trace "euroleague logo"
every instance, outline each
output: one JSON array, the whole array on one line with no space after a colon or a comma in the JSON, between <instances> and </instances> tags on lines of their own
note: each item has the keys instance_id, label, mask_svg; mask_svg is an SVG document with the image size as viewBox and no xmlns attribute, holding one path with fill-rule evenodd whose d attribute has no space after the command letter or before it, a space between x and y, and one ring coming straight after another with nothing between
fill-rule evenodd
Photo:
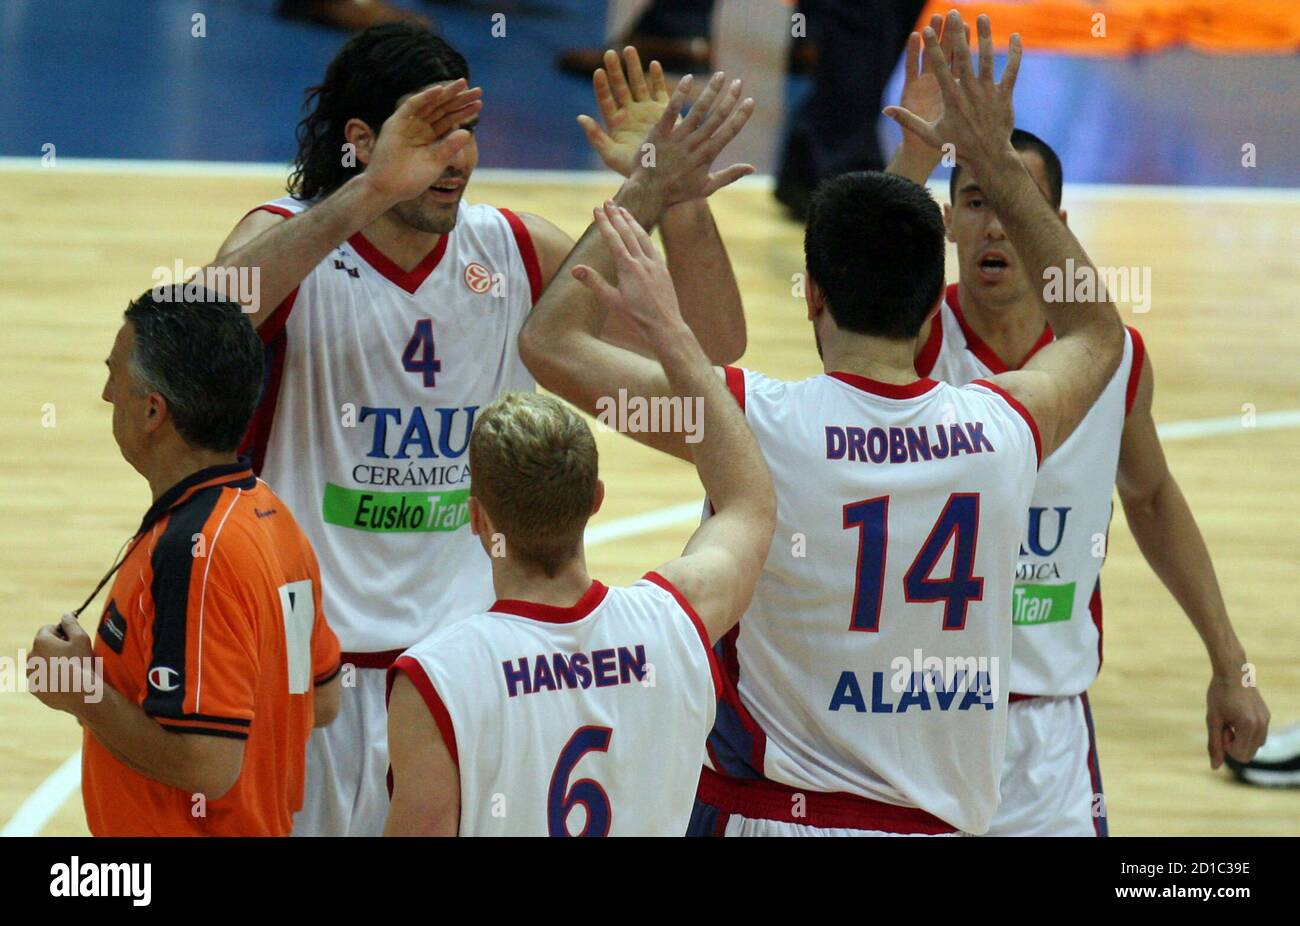
<instances>
[{"instance_id":1,"label":"euroleague logo","mask_svg":"<svg viewBox=\"0 0 1300 926\"><path fill-rule=\"evenodd\" d=\"M493 286L493 275L489 269L479 262L475 261L468 264L465 269L463 277L466 285L473 293L481 295L487 293Z\"/></svg>"},{"instance_id":2,"label":"euroleague logo","mask_svg":"<svg viewBox=\"0 0 1300 926\"><path fill-rule=\"evenodd\" d=\"M176 690L179 686L179 673L175 670L165 666L155 666L148 671L148 683L155 689L162 692L170 692Z\"/></svg>"}]
</instances>

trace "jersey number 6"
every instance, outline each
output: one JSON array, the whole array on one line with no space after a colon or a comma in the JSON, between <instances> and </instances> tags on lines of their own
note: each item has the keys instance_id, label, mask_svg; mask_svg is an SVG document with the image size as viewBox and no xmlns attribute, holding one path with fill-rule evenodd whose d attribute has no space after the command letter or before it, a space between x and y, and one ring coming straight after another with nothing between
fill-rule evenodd
<instances>
[{"instance_id":1,"label":"jersey number 6","mask_svg":"<svg viewBox=\"0 0 1300 926\"><path fill-rule=\"evenodd\" d=\"M608 835L612 820L612 810L608 796L600 784L591 778L582 778L569 785L569 779L575 767L586 753L593 751L604 752L608 750L612 728L599 726L584 726L575 731L559 755L548 790L547 802L548 836L563 837L574 835L568 831L567 820L575 805L582 804L586 810L586 822L582 831L576 835L582 837L603 837Z\"/></svg>"}]
</instances>

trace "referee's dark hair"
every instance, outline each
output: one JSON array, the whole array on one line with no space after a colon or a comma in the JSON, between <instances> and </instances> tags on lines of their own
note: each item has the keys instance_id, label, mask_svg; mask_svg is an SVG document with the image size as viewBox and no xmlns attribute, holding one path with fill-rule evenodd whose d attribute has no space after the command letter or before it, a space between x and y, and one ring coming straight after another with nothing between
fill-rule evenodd
<instances>
[{"instance_id":1,"label":"referee's dark hair","mask_svg":"<svg viewBox=\"0 0 1300 926\"><path fill-rule=\"evenodd\" d=\"M178 433L190 446L220 453L235 451L247 429L263 384L264 358L262 346L253 326L238 304L217 297L205 290L196 294L194 287L182 285L155 287L134 300L125 311L125 319L133 324L135 340L130 364L137 383L145 392L157 392L164 397Z\"/></svg>"}]
</instances>

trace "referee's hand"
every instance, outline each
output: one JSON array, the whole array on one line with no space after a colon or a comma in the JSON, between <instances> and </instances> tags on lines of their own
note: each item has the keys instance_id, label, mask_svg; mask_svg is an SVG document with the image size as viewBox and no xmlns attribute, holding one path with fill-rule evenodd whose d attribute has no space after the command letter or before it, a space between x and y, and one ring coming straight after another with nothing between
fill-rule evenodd
<instances>
[{"instance_id":1,"label":"referee's hand","mask_svg":"<svg viewBox=\"0 0 1300 926\"><path fill-rule=\"evenodd\" d=\"M86 692L98 689L94 679L87 677L87 673L94 674L92 639L71 614L65 614L58 625L47 625L39 630L32 645L27 663L28 690L49 707L77 715L86 700Z\"/></svg>"}]
</instances>

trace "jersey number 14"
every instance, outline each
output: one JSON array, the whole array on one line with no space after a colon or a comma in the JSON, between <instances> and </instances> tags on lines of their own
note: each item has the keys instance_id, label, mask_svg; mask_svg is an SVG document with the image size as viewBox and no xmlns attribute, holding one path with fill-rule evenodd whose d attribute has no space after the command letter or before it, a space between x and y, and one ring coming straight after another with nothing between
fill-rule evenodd
<instances>
[{"instance_id":1,"label":"jersey number 14","mask_svg":"<svg viewBox=\"0 0 1300 926\"><path fill-rule=\"evenodd\" d=\"M909 603L944 602L943 630L964 630L969 602L982 600L984 579L973 575L979 520L979 495L975 493L953 493L903 578L904 598ZM886 563L889 495L844 505L843 528L859 530L857 570L850 631L879 632ZM953 546L950 575L946 578L934 579L932 573L948 546Z\"/></svg>"}]
</instances>

